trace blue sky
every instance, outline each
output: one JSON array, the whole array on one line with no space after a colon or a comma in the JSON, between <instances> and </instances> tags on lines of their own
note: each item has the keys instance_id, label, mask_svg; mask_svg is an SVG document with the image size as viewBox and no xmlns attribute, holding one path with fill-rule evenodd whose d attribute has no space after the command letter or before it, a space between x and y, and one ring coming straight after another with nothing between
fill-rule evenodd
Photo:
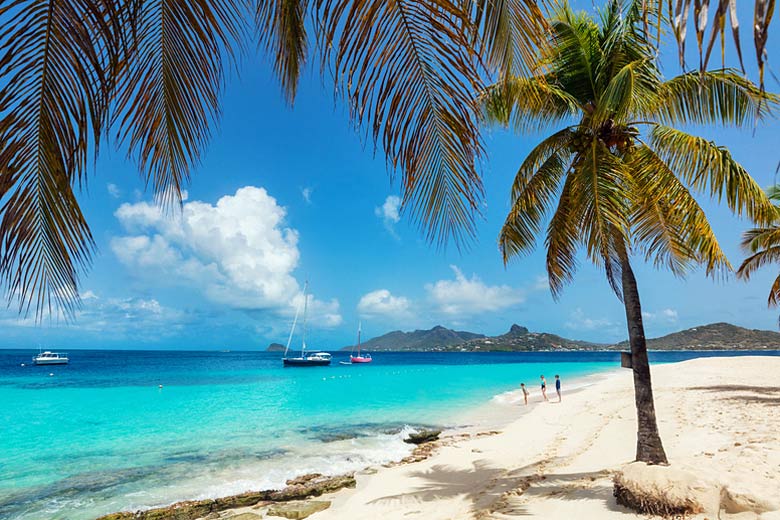
<instances>
[{"instance_id":1,"label":"blue sky","mask_svg":"<svg viewBox=\"0 0 780 520\"><path fill-rule=\"evenodd\" d=\"M518 136L497 128L486 132L487 160L483 166L486 200L475 243L466 251L434 249L398 207L398 185L391 182L381 153L374 156L372 146L364 144L349 123L345 109L334 102L330 84L313 71L304 75L294 109L285 105L276 81L262 59L246 58L240 76L229 79L220 122L193 178L181 213L160 214L134 163L106 145L80 198L99 248L92 267L82 278L83 307L72 324L50 319L39 325L8 310L0 318L0 347L195 349L263 349L272 341L284 343L305 279L311 280L310 347L338 348L354 341L358 320L362 320L364 337L437 325L490 334L504 333L512 323L577 339L610 342L626 338L623 307L608 288L602 273L582 259L580 272L557 303L552 300L544 279L544 253L540 250L504 268L495 241L508 208L510 184L520 162L540 136ZM776 269L766 268L748 284L731 278L715 281L694 270L685 281L635 260L648 336L721 320L752 328L776 329L777 313L766 308L766 294ZM751 129L689 129L729 147L763 187L772 184L780 154L777 144L777 121ZM731 263L740 263L739 236L748 224L731 216L726 208L700 197ZM671 48L663 57L667 75L680 72ZM743 34L743 50L751 68L754 62L751 34ZM769 56L780 49L770 40ZM778 84L769 77L768 87L775 90Z\"/></svg>"}]
</instances>

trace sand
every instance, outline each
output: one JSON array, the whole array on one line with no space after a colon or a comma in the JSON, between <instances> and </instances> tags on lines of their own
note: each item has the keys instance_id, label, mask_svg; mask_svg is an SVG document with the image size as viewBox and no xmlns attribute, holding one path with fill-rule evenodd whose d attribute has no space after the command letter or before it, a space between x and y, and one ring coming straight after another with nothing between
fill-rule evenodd
<instances>
[{"instance_id":1,"label":"sand","mask_svg":"<svg viewBox=\"0 0 780 520\"><path fill-rule=\"evenodd\" d=\"M367 471L357 475L357 488L322 497L333 502L331 508L308 517L314 520L468 519L499 520L518 518L578 519L646 518L617 505L612 495L614 472L634 459L636 432L631 370L623 370L574 394L563 396L563 402L543 403L537 388L532 388L532 409L511 422L500 434L469 439L441 447L434 455L423 462ZM732 498L728 508L713 515L701 514L688 517L695 519L780 519L780 357L705 358L652 367L659 429L672 467L688 472L723 489Z\"/></svg>"}]
</instances>

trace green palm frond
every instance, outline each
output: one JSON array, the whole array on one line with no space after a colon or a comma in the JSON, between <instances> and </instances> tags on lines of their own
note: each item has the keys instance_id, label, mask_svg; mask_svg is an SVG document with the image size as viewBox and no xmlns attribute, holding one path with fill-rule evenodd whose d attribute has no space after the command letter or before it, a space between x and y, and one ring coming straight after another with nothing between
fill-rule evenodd
<instances>
[{"instance_id":1,"label":"green palm frond","mask_svg":"<svg viewBox=\"0 0 780 520\"><path fill-rule=\"evenodd\" d=\"M149 0L141 3L141 10L127 29L133 43L127 69L121 78L117 100L117 119L119 139L127 142L131 155L135 155L161 203L179 202L181 189L189 180L192 167L199 161L200 155L211 135L211 130L219 113L219 98L223 82L224 57L232 55L245 27L240 4L229 0L194 0L186 2L175 0Z\"/></svg>"},{"instance_id":2,"label":"green palm frond","mask_svg":"<svg viewBox=\"0 0 780 520\"><path fill-rule=\"evenodd\" d=\"M490 86L477 98L484 117L488 122L501 124L505 126L511 124L519 132L534 132L571 118L579 112L577 100L551 82L519 77L513 77Z\"/></svg>"},{"instance_id":3,"label":"green palm frond","mask_svg":"<svg viewBox=\"0 0 780 520\"><path fill-rule=\"evenodd\" d=\"M545 8L546 0L539 2L532 0L474 0L474 23L479 29L487 63L491 70L498 72L502 77L527 76L535 66L539 49L546 45L548 27L546 18L541 10Z\"/></svg>"},{"instance_id":4,"label":"green palm frond","mask_svg":"<svg viewBox=\"0 0 780 520\"><path fill-rule=\"evenodd\" d=\"M599 140L594 138L584 152L574 160L573 169L577 172L578 182L572 186L572 197L581 201L582 209L580 225L588 256L593 263L604 268L609 283L618 298L622 298L621 284L620 251L618 243L625 244L630 227L628 220L629 214L625 164L608 150Z\"/></svg>"},{"instance_id":5,"label":"green palm frond","mask_svg":"<svg viewBox=\"0 0 780 520\"><path fill-rule=\"evenodd\" d=\"M690 72L661 83L658 89L657 104L642 112L644 117L655 118L666 124L724 124L740 126L768 117L773 109L777 109L780 102L780 96L760 91L759 87L736 72L728 69L723 70L700 72Z\"/></svg>"},{"instance_id":6,"label":"green palm frond","mask_svg":"<svg viewBox=\"0 0 780 520\"><path fill-rule=\"evenodd\" d=\"M655 153L648 146L641 146L632 153L628 166L634 185L631 189L634 207L631 219L634 243L645 252L646 259L652 260L657 267L665 267L678 276L684 275L691 263L704 265L707 274L711 275L730 270L731 266L720 246L703 210L689 191Z\"/></svg>"},{"instance_id":7,"label":"green palm frond","mask_svg":"<svg viewBox=\"0 0 780 520\"><path fill-rule=\"evenodd\" d=\"M743 167L733 159L728 149L706 140L667 126L657 125L651 131L651 147L656 153L676 174L697 191L706 192L718 200L725 199L729 208L739 215L745 215L760 224L772 222L775 218L777 211L764 192Z\"/></svg>"},{"instance_id":8,"label":"green palm frond","mask_svg":"<svg viewBox=\"0 0 780 520\"><path fill-rule=\"evenodd\" d=\"M569 155L568 148L572 134L571 130L567 129L553 135L534 149L524 162L515 178L512 190L512 199L511 208L499 235L499 245L505 264L512 257L533 249L536 235L541 231L542 220L552 207L562 179L569 166Z\"/></svg>"},{"instance_id":9,"label":"green palm frond","mask_svg":"<svg viewBox=\"0 0 780 520\"><path fill-rule=\"evenodd\" d=\"M305 22L310 0L260 0L257 4L256 23L260 37L260 42L265 48L268 54L273 56L275 71L282 85L283 92L290 103L294 101L296 95L299 77L306 62L308 50L308 40Z\"/></svg>"},{"instance_id":10,"label":"green palm frond","mask_svg":"<svg viewBox=\"0 0 780 520\"><path fill-rule=\"evenodd\" d=\"M0 14L4 21L0 37L0 147L0 216L0 280L8 291L8 302L17 300L20 312L28 312L32 305L38 318L54 305L71 314L78 302L78 273L88 265L95 244L72 188L84 180L90 152L96 152L110 97L109 77L118 65L119 47L116 31L120 15L114 2L77 0L65 1L20 0L0 4Z\"/></svg>"},{"instance_id":11,"label":"green palm frond","mask_svg":"<svg viewBox=\"0 0 780 520\"><path fill-rule=\"evenodd\" d=\"M753 273L757 270L767 265L780 263L780 244L776 244L762 249L747 257L740 266L737 273L739 277L749 280Z\"/></svg>"},{"instance_id":12,"label":"green palm frond","mask_svg":"<svg viewBox=\"0 0 780 520\"><path fill-rule=\"evenodd\" d=\"M578 105L582 107L597 99L597 74L598 62L603 56L603 52L599 47L599 27L586 15L573 13L567 3L565 4L551 23L553 34L553 43L550 57L545 60L553 66L551 73L560 87L572 97L578 101Z\"/></svg>"},{"instance_id":13,"label":"green palm frond","mask_svg":"<svg viewBox=\"0 0 780 520\"><path fill-rule=\"evenodd\" d=\"M577 182L578 173L574 171L569 173L563 186L557 207L548 225L545 246L547 250L546 259L546 267L548 275L548 281L553 298L557 299L560 295L564 286L571 282L578 267L577 256L577 251L582 241L582 236L580 224L581 216L581 202L572 196L573 187Z\"/></svg>"},{"instance_id":14,"label":"green palm frond","mask_svg":"<svg viewBox=\"0 0 780 520\"><path fill-rule=\"evenodd\" d=\"M369 131L375 143L381 143L391 168L402 173L403 203L430 239L442 244L451 239L458 245L474 235L474 222L483 193L481 178L476 172L475 163L483 151L478 122L473 103L473 92L481 91L476 57L469 49L474 36L471 22L459 2L435 0L322 0L320 7L320 39L323 45L333 42L326 50L326 58L332 59L335 78L343 97L350 103L352 119Z\"/></svg>"},{"instance_id":15,"label":"green palm frond","mask_svg":"<svg viewBox=\"0 0 780 520\"><path fill-rule=\"evenodd\" d=\"M617 71L602 90L596 105L596 109L592 117L594 125L603 123L608 120L627 121L634 114L642 112L647 105L651 103L656 94L658 82L656 77L649 69L647 60L643 59L628 63Z\"/></svg>"}]
</instances>

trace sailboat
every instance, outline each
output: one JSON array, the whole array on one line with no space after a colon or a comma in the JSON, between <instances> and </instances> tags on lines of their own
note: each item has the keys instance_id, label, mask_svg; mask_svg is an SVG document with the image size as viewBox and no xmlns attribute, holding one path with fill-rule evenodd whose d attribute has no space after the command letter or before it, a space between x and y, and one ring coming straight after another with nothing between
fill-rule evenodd
<instances>
[{"instance_id":1,"label":"sailboat","mask_svg":"<svg viewBox=\"0 0 780 520\"><path fill-rule=\"evenodd\" d=\"M331 354L324 352L317 352L307 355L306 352L306 325L308 294L308 280L304 288L304 309L303 322L302 345L300 357L288 357L288 353L296 325L300 308L296 309L296 313L282 360L285 367L290 366L326 366L331 364Z\"/></svg>"},{"instance_id":2,"label":"sailboat","mask_svg":"<svg viewBox=\"0 0 780 520\"><path fill-rule=\"evenodd\" d=\"M357 356L354 355L354 351L350 356L351 363L368 363L372 362L372 358L370 353L361 354L361 326L359 322L358 334L357 351Z\"/></svg>"}]
</instances>

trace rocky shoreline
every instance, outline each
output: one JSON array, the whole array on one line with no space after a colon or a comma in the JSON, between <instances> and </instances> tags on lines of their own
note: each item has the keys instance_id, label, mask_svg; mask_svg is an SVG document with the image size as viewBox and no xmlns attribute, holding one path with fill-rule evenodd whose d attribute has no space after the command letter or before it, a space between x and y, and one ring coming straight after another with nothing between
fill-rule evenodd
<instances>
[{"instance_id":1,"label":"rocky shoreline","mask_svg":"<svg viewBox=\"0 0 780 520\"><path fill-rule=\"evenodd\" d=\"M280 490L270 490L254 491L213 499L181 501L165 507L129 512L119 512L101 516L97 520L212 520L218 519L245 520L261 519L266 515L292 519L304 519L313 514L330 507L330 501L311 499L347 488L354 488L356 484L355 473L333 476L327 476L315 473L299 476L286 482L286 487ZM471 438L472 434L460 434L439 438L440 430L417 432L405 441L417 445L412 453L404 459L386 466L410 464L427 459L441 446ZM492 435L499 432L492 431L475 434L474 436ZM227 516L222 516L223 512L232 512ZM363 471L370 472L370 467Z\"/></svg>"}]
</instances>

